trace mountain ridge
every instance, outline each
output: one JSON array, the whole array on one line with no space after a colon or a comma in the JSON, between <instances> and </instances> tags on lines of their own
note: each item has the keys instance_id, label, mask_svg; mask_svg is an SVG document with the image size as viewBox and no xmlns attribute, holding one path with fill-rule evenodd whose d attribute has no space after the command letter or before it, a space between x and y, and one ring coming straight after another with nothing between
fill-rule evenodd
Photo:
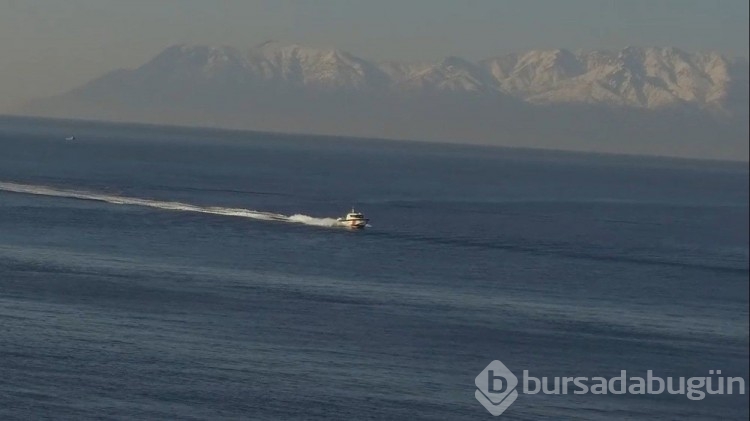
<instances>
[{"instance_id":1,"label":"mountain ridge","mask_svg":"<svg viewBox=\"0 0 750 421\"><path fill-rule=\"evenodd\" d=\"M436 62L409 63L367 60L342 50L313 48L269 40L244 50L235 47L179 44L168 47L136 69L117 69L59 96L33 101L21 110L20 114L176 124L188 122L220 127L346 135L489 143L517 146L567 147L565 142L583 142L594 151L663 153L669 148L658 144L660 137L683 136L688 150L719 158L747 150L748 60L727 57L714 52L689 53L673 47L627 47L617 51L534 50L509 54L473 62L453 55ZM727 138L700 146L699 134L706 143L717 133ZM615 144L625 133L639 140L621 140L621 146ZM563 145L553 144L545 137L557 137ZM607 133L619 132L610 139L604 138Z\"/></svg>"},{"instance_id":2,"label":"mountain ridge","mask_svg":"<svg viewBox=\"0 0 750 421\"><path fill-rule=\"evenodd\" d=\"M726 107L721 101L731 95L730 88L747 93L747 59L729 58L715 52L689 53L674 47L626 47L618 51L605 50L571 51L566 49L534 50L489 58L474 62L453 55L433 63L380 62L367 60L338 49L320 49L268 40L243 52L235 47L181 44L168 47L148 62L135 69L116 69L118 73L146 71L159 66L177 76L184 70L195 71L198 64L206 78L232 77L257 82L284 82L292 86L313 89L401 89L509 95L533 103L559 103L574 102L650 108L687 104L702 107Z\"/></svg>"}]
</instances>

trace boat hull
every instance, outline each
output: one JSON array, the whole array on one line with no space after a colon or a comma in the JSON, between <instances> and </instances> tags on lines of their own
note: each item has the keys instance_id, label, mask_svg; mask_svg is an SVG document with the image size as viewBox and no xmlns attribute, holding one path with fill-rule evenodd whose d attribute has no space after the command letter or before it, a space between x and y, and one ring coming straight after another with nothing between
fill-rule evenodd
<instances>
[{"instance_id":1,"label":"boat hull","mask_svg":"<svg viewBox=\"0 0 750 421\"><path fill-rule=\"evenodd\" d=\"M367 220L339 220L339 223L343 225L345 227L351 229L363 229L365 228L367 224Z\"/></svg>"}]
</instances>

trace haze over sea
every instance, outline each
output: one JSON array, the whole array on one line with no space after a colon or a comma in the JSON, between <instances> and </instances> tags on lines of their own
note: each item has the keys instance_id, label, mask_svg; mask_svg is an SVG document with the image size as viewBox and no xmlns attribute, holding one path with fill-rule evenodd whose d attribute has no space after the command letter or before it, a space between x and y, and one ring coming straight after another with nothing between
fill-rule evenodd
<instances>
[{"instance_id":1,"label":"haze over sea","mask_svg":"<svg viewBox=\"0 0 750 421\"><path fill-rule=\"evenodd\" d=\"M517 375L612 377L627 369L628 375L707 376L710 369L748 380L748 164L356 139L8 118L0 118L0 419L492 419L474 397L474 378L491 360L499 359ZM683 395L521 395L501 418L611 420L748 419L748 395L712 395L696 402ZM353 205L371 219L371 228L356 233L330 225Z\"/></svg>"}]
</instances>

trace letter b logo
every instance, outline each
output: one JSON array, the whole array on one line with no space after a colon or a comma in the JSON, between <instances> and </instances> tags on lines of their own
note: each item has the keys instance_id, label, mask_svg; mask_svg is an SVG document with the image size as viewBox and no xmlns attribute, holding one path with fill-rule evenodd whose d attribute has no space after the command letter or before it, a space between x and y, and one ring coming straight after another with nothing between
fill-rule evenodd
<instances>
[{"instance_id":1,"label":"letter b logo","mask_svg":"<svg viewBox=\"0 0 750 421\"><path fill-rule=\"evenodd\" d=\"M498 416L504 412L517 398L518 394L515 389L518 383L517 377L499 360L495 360L488 365L475 379L475 384L477 388L475 395L476 399L494 416Z\"/></svg>"}]
</instances>

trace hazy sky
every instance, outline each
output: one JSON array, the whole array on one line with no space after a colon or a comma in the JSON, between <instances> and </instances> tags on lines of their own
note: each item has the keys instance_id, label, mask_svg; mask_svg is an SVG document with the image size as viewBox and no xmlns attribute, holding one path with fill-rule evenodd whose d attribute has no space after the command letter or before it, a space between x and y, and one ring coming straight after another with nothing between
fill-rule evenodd
<instances>
[{"instance_id":1,"label":"hazy sky","mask_svg":"<svg viewBox=\"0 0 750 421\"><path fill-rule=\"evenodd\" d=\"M114 68L138 66L169 45L177 43L222 44L245 47L271 39L296 42L304 45L340 48L367 58L406 60L433 60L449 55L478 59L518 50L537 48L620 48L628 45L649 46L675 46L689 50L717 50L730 55L748 56L748 0L357 0L0 0L0 113L30 98L60 93Z\"/></svg>"}]
</instances>

